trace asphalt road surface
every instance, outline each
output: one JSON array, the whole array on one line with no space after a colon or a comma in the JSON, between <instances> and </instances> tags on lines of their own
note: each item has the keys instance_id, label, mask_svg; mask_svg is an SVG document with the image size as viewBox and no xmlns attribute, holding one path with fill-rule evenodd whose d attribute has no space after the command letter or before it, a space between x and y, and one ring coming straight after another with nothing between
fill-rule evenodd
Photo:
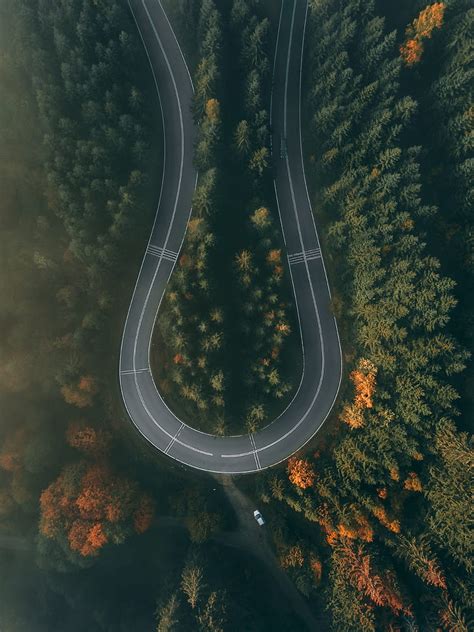
<instances>
[{"instance_id":1,"label":"asphalt road surface","mask_svg":"<svg viewBox=\"0 0 474 632\"><path fill-rule=\"evenodd\" d=\"M150 369L150 347L156 316L181 247L190 215L197 174L192 163L195 132L191 111L193 86L182 52L159 0L130 0L131 9L150 61L160 99L165 140L164 167L160 198L154 223L126 318L120 354L119 379L123 399L130 418L141 434L160 451L183 464L205 471L227 474L249 473L270 467L286 459L309 441L323 424L335 401L341 381L341 351L336 322L330 307L330 291L306 185L302 155L300 99L302 55L307 12L307 0L282 0L274 63L274 79L271 108L275 195L280 216L299 321L303 359L303 370L296 394L284 412L271 423L256 433L225 437L210 435L194 429L183 422L167 407L155 384Z\"/></svg>"}]
</instances>

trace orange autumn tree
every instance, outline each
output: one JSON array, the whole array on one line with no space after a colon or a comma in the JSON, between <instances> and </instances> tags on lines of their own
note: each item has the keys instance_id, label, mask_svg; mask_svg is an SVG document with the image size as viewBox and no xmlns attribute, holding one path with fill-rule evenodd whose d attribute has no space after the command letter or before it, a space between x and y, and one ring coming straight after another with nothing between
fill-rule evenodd
<instances>
[{"instance_id":1,"label":"orange autumn tree","mask_svg":"<svg viewBox=\"0 0 474 632\"><path fill-rule=\"evenodd\" d=\"M338 537L353 539L359 539L366 542L370 542L373 541L374 532L367 518L362 514L356 511L345 521L338 524L337 529L337 533Z\"/></svg>"},{"instance_id":2,"label":"orange autumn tree","mask_svg":"<svg viewBox=\"0 0 474 632\"><path fill-rule=\"evenodd\" d=\"M93 397L98 391L98 387L95 379L91 376L82 376L76 384L63 385L61 388L61 393L66 403L74 405L80 408L90 407L93 403Z\"/></svg>"},{"instance_id":3,"label":"orange autumn tree","mask_svg":"<svg viewBox=\"0 0 474 632\"><path fill-rule=\"evenodd\" d=\"M82 421L74 421L69 423L66 434L66 440L69 445L87 454L95 456L101 455L107 452L110 442L110 434L103 430L97 429L93 427L86 422Z\"/></svg>"},{"instance_id":4,"label":"orange autumn tree","mask_svg":"<svg viewBox=\"0 0 474 632\"><path fill-rule=\"evenodd\" d=\"M373 396L375 391L377 370L375 366L370 360L362 358L359 361L356 369L351 372L349 377L353 383L355 390L354 403L345 405L339 418L353 429L362 427L364 423L363 414L364 409L368 409L373 407Z\"/></svg>"},{"instance_id":5,"label":"orange autumn tree","mask_svg":"<svg viewBox=\"0 0 474 632\"><path fill-rule=\"evenodd\" d=\"M400 533L400 524L399 520L393 519L393 520L389 518L384 507L377 506L372 510L374 515L379 521L383 526L394 533Z\"/></svg>"},{"instance_id":6,"label":"orange autumn tree","mask_svg":"<svg viewBox=\"0 0 474 632\"><path fill-rule=\"evenodd\" d=\"M418 476L415 472L410 472L404 482L404 489L409 490L407 491L421 492L423 488L421 481Z\"/></svg>"},{"instance_id":7,"label":"orange autumn tree","mask_svg":"<svg viewBox=\"0 0 474 632\"><path fill-rule=\"evenodd\" d=\"M209 119L211 123L215 124L219 122L220 118L220 104L218 100L214 98L210 98L206 103L205 109L207 118Z\"/></svg>"},{"instance_id":8,"label":"orange autumn tree","mask_svg":"<svg viewBox=\"0 0 474 632\"><path fill-rule=\"evenodd\" d=\"M431 38L432 34L435 29L440 29L443 23L445 10L446 6L444 2L437 2L428 6L420 12L418 16L406 29L406 39L400 48L401 55L402 59L406 65L411 66L419 62L423 52L423 40Z\"/></svg>"},{"instance_id":9,"label":"orange autumn tree","mask_svg":"<svg viewBox=\"0 0 474 632\"><path fill-rule=\"evenodd\" d=\"M300 488L305 489L312 486L315 480L315 473L310 462L308 460L295 457L291 457L288 461L287 468L288 477L291 483Z\"/></svg>"},{"instance_id":10,"label":"orange autumn tree","mask_svg":"<svg viewBox=\"0 0 474 632\"><path fill-rule=\"evenodd\" d=\"M372 602L376 606L389 608L396 615L401 613L410 614L410 609L403 604L402 598L394 582L394 577L390 572L386 572L383 576L374 570L371 557L361 545L355 547L350 540L344 540L336 549L336 556L333 558L346 580Z\"/></svg>"},{"instance_id":11,"label":"orange autumn tree","mask_svg":"<svg viewBox=\"0 0 474 632\"><path fill-rule=\"evenodd\" d=\"M447 589L446 577L427 540L422 537L418 538L400 535L396 544L396 554L407 562L409 568L417 574L426 584L445 590Z\"/></svg>"},{"instance_id":12,"label":"orange autumn tree","mask_svg":"<svg viewBox=\"0 0 474 632\"><path fill-rule=\"evenodd\" d=\"M58 478L42 492L40 499L40 533L47 538L55 540L61 546L68 557L77 561L71 553L79 554L80 558L92 558L98 555L101 549L108 543L119 543L134 532L142 533L150 527L154 513L153 501L147 494L141 491L136 483L115 473L107 463L103 462L92 463L81 461L66 467Z\"/></svg>"},{"instance_id":13,"label":"orange autumn tree","mask_svg":"<svg viewBox=\"0 0 474 632\"><path fill-rule=\"evenodd\" d=\"M310 554L310 569L311 569L314 581L317 586L321 583L322 575L322 563L319 558L317 558L314 554Z\"/></svg>"},{"instance_id":14,"label":"orange autumn tree","mask_svg":"<svg viewBox=\"0 0 474 632\"><path fill-rule=\"evenodd\" d=\"M418 63L421 59L423 51L423 46L422 42L414 38L410 38L405 41L400 47L401 56L404 62L408 66L412 66Z\"/></svg>"},{"instance_id":15,"label":"orange autumn tree","mask_svg":"<svg viewBox=\"0 0 474 632\"><path fill-rule=\"evenodd\" d=\"M443 23L444 15L446 6L444 2L437 2L428 6L420 12L419 16L413 21L412 26L415 36L421 39L426 38L431 38L433 30L440 29Z\"/></svg>"}]
</instances>

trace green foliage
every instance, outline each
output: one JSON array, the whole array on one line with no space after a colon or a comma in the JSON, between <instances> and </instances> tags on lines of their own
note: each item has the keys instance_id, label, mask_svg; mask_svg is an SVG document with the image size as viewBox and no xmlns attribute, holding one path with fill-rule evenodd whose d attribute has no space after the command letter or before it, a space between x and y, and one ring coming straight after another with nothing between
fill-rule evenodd
<instances>
[{"instance_id":1,"label":"green foliage","mask_svg":"<svg viewBox=\"0 0 474 632\"><path fill-rule=\"evenodd\" d=\"M197 118L201 117L205 111L206 103L218 93L218 86L220 78L220 51L222 47L222 36L221 19L220 14L213 0L203 0L200 9L198 24L198 31L197 38L199 50L199 61L195 75L195 95L194 110Z\"/></svg>"},{"instance_id":2,"label":"green foliage","mask_svg":"<svg viewBox=\"0 0 474 632\"><path fill-rule=\"evenodd\" d=\"M218 63L221 36L220 29L221 18L212 0L207 0L200 5L199 32L202 36L199 42L200 61L196 71L195 113L199 121L199 130L195 148L195 161L201 172L193 201L193 215L189 224L181 255L168 287L158 319L161 340L165 341L159 363L161 367L159 375L161 390L175 400L180 399L187 413L194 418L192 422L214 432L221 432L224 422L226 378L222 370L224 350L224 334L225 320L222 308L215 303L216 283L214 269L211 263L216 247L216 237L212 224L217 205L217 189L219 181L219 172L217 168L221 123L220 104L216 97L217 83L209 80L207 73L208 62ZM201 84L207 86L203 92L200 88Z\"/></svg>"},{"instance_id":3,"label":"green foliage","mask_svg":"<svg viewBox=\"0 0 474 632\"><path fill-rule=\"evenodd\" d=\"M458 283L457 294L459 302L453 325L458 336L467 348L473 349L474 313L471 297L474 289L474 232L472 219L474 168L473 156L472 71L473 55L472 33L474 21L474 11L469 3L464 0L453 0L447 3L444 24L427 50L424 58L417 71L407 70L405 79L418 97L420 104L420 125L423 139L429 150L423 156L424 170L430 195L440 209L434 225L429 226L428 235L447 269ZM465 401L461 411L468 414L474 403L472 386L474 377L474 368L472 362L460 382L460 391Z\"/></svg>"},{"instance_id":4,"label":"green foliage","mask_svg":"<svg viewBox=\"0 0 474 632\"><path fill-rule=\"evenodd\" d=\"M468 606L470 550L468 510L470 481L466 465L471 457L467 438L456 430L453 420L459 414L456 381L469 356L452 334L452 316L456 303L454 282L443 274L440 261L430 253L424 229L437 218L438 209L425 203L420 161L424 155L423 147L410 145L410 133L419 108L411 95L401 92L400 61L395 32L387 33L373 2L318 0L310 2L307 48L308 52L306 114L311 123L306 144L309 155L308 175L314 191L318 221L325 226L330 275L336 282L345 354L350 367L363 357L377 368L374 396L361 421L345 431L341 426L314 466L318 474L314 487L303 491L276 477L269 480L264 494L286 504L309 521L318 523L328 545L329 573L328 602L335 630L384 629L400 624L402 609L409 624L423 628L436 622L443 630L463 620L463 612ZM453 105L457 113L464 107L463 86L468 84L467 46L460 44L467 17L459 15L452 27L460 39L453 49L465 51L460 67L460 103ZM392 583L397 576L402 583L417 586L411 597ZM451 180L452 189L466 198L465 185ZM404 562L403 572L393 562L392 555ZM364 542L364 553L354 545L353 541ZM465 129L458 124L457 129L465 139Z\"/></svg>"},{"instance_id":5,"label":"green foliage","mask_svg":"<svg viewBox=\"0 0 474 632\"><path fill-rule=\"evenodd\" d=\"M231 24L240 43L241 66L245 70L243 87L245 120L239 122L235 131L235 143L239 152L248 159L248 166L253 176L257 181L262 178L269 165L269 134L268 130L269 116L266 106L269 100L268 95L270 88L270 61L269 54L270 24L268 18L260 19L251 2L247 0L234 0L231 13Z\"/></svg>"},{"instance_id":6,"label":"green foliage","mask_svg":"<svg viewBox=\"0 0 474 632\"><path fill-rule=\"evenodd\" d=\"M282 297L283 273L283 257L278 230L268 209L262 206L251 215L247 228L251 249L240 252L235 259L235 268L239 282L239 302L242 308L239 324L239 338L243 347L246 351L245 365L249 368L245 380L248 396L254 403L250 406L247 417L247 426L250 431L255 431L266 419L265 406L271 398L282 399L291 390L291 386L280 377L282 370L282 352L287 338L292 330L288 306ZM261 393L259 404L255 403L255 392Z\"/></svg>"},{"instance_id":7,"label":"green foliage","mask_svg":"<svg viewBox=\"0 0 474 632\"><path fill-rule=\"evenodd\" d=\"M431 468L429 483L426 494L431 506L428 516L428 523L432 536L436 541L439 547L460 564L464 565L468 572L472 572L474 565L474 555L472 535L473 524L470 498L474 481L473 475L474 461L474 454L472 442L466 433L458 433L453 423L444 422L437 429L435 437L435 444L441 460Z\"/></svg>"},{"instance_id":8,"label":"green foliage","mask_svg":"<svg viewBox=\"0 0 474 632\"><path fill-rule=\"evenodd\" d=\"M157 614L158 618L158 622L156 632L172 632L178 629L179 619L176 618L179 607L179 601L176 593L173 593L169 599L159 610Z\"/></svg>"},{"instance_id":9,"label":"green foliage","mask_svg":"<svg viewBox=\"0 0 474 632\"><path fill-rule=\"evenodd\" d=\"M207 586L207 576L203 567L194 555L183 568L179 585L166 602L157 610L157 632L170 632L180 630L199 630L203 632L225 632L227 621L226 611L227 607L227 596L224 590L213 590Z\"/></svg>"},{"instance_id":10,"label":"green foliage","mask_svg":"<svg viewBox=\"0 0 474 632\"><path fill-rule=\"evenodd\" d=\"M238 45L236 84L243 87L245 118L233 124L243 110L230 103L221 81L231 64L224 54L222 16L217 4L207 0L200 6L197 46L199 53L194 80L196 87L194 110L198 125L194 156L199 178L193 201L193 213L181 256L172 277L158 320L159 335L157 368L161 389L173 405L190 418L189 422L211 432L223 435L235 419L239 422L238 431L242 430L242 416L248 413L247 424L256 429L266 418L265 405L269 399L284 399L291 389L285 376L281 376L282 352L292 329L288 312L285 271L281 259L281 238L269 211L262 206L266 218L255 212L250 224L241 210L265 204L269 195L274 195L265 177L269 163L268 136L268 114L261 104L268 100L269 78L268 54L270 29L269 19L258 17L255 3L240 1L232 8L230 36ZM239 191L238 205L232 202L229 186ZM229 157L223 149L230 143L237 149ZM245 274L231 261L242 258ZM242 244L242 250L232 253L234 245L227 245L229 238L231 243ZM224 278L222 269L229 271L233 278ZM236 323L236 314L243 311L243 317ZM236 327L241 338L235 343ZM238 211L242 217L228 217Z\"/></svg>"}]
</instances>

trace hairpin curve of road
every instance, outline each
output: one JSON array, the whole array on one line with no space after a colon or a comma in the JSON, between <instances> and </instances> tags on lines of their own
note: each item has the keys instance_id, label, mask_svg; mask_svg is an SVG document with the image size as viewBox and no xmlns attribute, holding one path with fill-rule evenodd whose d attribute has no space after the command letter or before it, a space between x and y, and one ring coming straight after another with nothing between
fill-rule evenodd
<instances>
[{"instance_id":1,"label":"hairpin curve of road","mask_svg":"<svg viewBox=\"0 0 474 632\"><path fill-rule=\"evenodd\" d=\"M280 463L305 445L322 426L333 406L340 388L342 373L342 354L336 321L331 310L331 294L305 178L301 134L301 85L303 50L307 16L307 0L282 0L275 51L270 111L273 147L274 188L298 317L303 359L303 370L298 388L290 404L274 421L256 433L221 437L199 431L182 422L167 406L157 388L150 369L150 345L156 318L168 283L179 255L191 214L192 199L198 176L193 164L193 149L196 132L191 112L193 85L183 54L160 0L128 0L149 61L159 98L164 138L164 162L160 196L154 222L128 310L121 343L119 365L119 380L122 397L129 416L140 433L158 450L186 466L214 473L237 474L256 472Z\"/></svg>"}]
</instances>

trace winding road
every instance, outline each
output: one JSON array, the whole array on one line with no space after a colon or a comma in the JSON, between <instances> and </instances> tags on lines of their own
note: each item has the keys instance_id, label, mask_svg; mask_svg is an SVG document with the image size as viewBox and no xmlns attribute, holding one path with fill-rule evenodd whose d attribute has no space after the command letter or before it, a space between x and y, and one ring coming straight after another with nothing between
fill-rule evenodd
<instances>
[{"instance_id":1,"label":"winding road","mask_svg":"<svg viewBox=\"0 0 474 632\"><path fill-rule=\"evenodd\" d=\"M321 427L332 408L339 390L342 371L342 356L336 321L331 311L329 286L305 180L301 134L301 73L308 0L282 0L275 54L271 114L275 193L284 239L300 329L303 358L303 370L296 394L286 409L271 423L256 433L223 437L203 433L185 424L168 408L156 386L150 368L150 347L156 316L183 242L190 215L197 174L193 166L193 148L195 132L191 111L193 91L192 81L183 55L160 0L128 0L147 53L159 96L164 130L164 166L160 197L154 223L128 311L120 349L119 380L124 403L131 420L142 435L159 451L188 466L213 473L232 474L256 472L279 463L304 446Z\"/></svg>"}]
</instances>

